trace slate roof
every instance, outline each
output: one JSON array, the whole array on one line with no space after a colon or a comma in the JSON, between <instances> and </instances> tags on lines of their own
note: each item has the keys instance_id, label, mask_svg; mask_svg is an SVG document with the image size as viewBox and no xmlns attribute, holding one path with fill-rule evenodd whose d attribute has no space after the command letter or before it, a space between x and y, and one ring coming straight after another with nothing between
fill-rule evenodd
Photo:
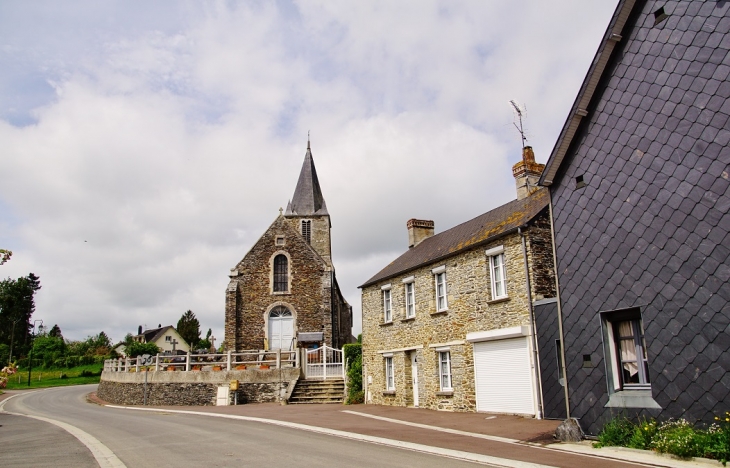
<instances>
[{"instance_id":1,"label":"slate roof","mask_svg":"<svg viewBox=\"0 0 730 468\"><path fill-rule=\"evenodd\" d=\"M286 216L297 215L301 216L314 215L327 215L329 214L321 191L310 147L310 143L308 142L305 158L295 190L292 200L288 203L286 211Z\"/></svg>"},{"instance_id":2,"label":"slate roof","mask_svg":"<svg viewBox=\"0 0 730 468\"><path fill-rule=\"evenodd\" d=\"M426 239L416 246L407 251L359 287L365 287L416 268L457 254L463 251L492 241L525 225L548 206L549 197L547 189L540 189L532 195L521 200L514 200L455 227Z\"/></svg>"},{"instance_id":3,"label":"slate roof","mask_svg":"<svg viewBox=\"0 0 730 468\"><path fill-rule=\"evenodd\" d=\"M144 336L144 343L150 343L154 342L159 338L165 334L169 329L174 328L173 326L167 326L155 329L150 329L143 331L142 335L136 335L139 336Z\"/></svg>"}]
</instances>

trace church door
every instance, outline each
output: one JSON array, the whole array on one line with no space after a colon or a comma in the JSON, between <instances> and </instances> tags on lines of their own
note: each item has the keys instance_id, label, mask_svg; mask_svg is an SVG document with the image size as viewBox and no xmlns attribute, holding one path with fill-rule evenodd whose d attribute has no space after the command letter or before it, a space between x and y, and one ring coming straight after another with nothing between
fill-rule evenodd
<instances>
[{"instance_id":1,"label":"church door","mask_svg":"<svg viewBox=\"0 0 730 468\"><path fill-rule=\"evenodd\" d=\"M293 338L293 314L285 307L281 306L277 306L269 313L269 349L282 349L289 350L291 346Z\"/></svg>"}]
</instances>

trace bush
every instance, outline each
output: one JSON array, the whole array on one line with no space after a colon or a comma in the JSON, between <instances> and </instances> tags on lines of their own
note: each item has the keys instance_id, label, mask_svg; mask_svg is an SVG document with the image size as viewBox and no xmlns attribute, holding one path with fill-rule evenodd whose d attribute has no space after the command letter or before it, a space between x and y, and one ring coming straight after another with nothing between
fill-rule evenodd
<instances>
[{"instance_id":1,"label":"bush","mask_svg":"<svg viewBox=\"0 0 730 468\"><path fill-rule=\"evenodd\" d=\"M669 453L683 458L687 458L695 456L700 452L698 443L700 438L691 424L683 419L678 420L670 420L660 425L651 443L651 447L661 453Z\"/></svg>"},{"instance_id":2,"label":"bush","mask_svg":"<svg viewBox=\"0 0 730 468\"><path fill-rule=\"evenodd\" d=\"M348 383L348 395L346 399L346 404L364 403L364 395L362 389L362 349L361 344L346 344L343 348L345 361L348 363L347 375Z\"/></svg>"},{"instance_id":3,"label":"bush","mask_svg":"<svg viewBox=\"0 0 730 468\"><path fill-rule=\"evenodd\" d=\"M657 420L644 418L640 420L638 424L634 427L634 431L628 443L628 447L637 449L648 450L651 448L651 444L657 430Z\"/></svg>"},{"instance_id":4,"label":"bush","mask_svg":"<svg viewBox=\"0 0 730 468\"><path fill-rule=\"evenodd\" d=\"M597 447L608 446L628 446L634 434L635 428L634 424L624 415L619 415L608 422L598 436L598 443L593 445Z\"/></svg>"}]
</instances>

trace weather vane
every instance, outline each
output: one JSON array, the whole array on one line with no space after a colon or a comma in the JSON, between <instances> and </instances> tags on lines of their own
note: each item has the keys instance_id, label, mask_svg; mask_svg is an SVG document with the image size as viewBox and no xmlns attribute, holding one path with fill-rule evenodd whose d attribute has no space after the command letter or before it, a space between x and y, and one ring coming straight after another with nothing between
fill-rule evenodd
<instances>
[{"instance_id":1,"label":"weather vane","mask_svg":"<svg viewBox=\"0 0 730 468\"><path fill-rule=\"evenodd\" d=\"M525 133L522 120L523 114L526 110L526 107L521 108L514 100L510 100L509 102L514 111L519 122L519 126L517 123L513 122L513 124L517 129L521 137L523 150L525 148L527 139Z\"/></svg>"}]
</instances>

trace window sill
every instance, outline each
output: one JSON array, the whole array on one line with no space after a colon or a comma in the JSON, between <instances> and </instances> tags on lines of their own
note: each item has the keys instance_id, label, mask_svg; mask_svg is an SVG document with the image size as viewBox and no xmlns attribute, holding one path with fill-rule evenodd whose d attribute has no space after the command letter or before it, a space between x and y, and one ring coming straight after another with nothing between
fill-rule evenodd
<instances>
[{"instance_id":1,"label":"window sill","mask_svg":"<svg viewBox=\"0 0 730 468\"><path fill-rule=\"evenodd\" d=\"M408 322L415 321L415 317L408 317L410 318L406 318L399 320L403 323L404 322Z\"/></svg>"},{"instance_id":2,"label":"window sill","mask_svg":"<svg viewBox=\"0 0 730 468\"><path fill-rule=\"evenodd\" d=\"M380 327L391 326L393 325L393 322L391 321L389 322L384 322L379 324Z\"/></svg>"},{"instance_id":3,"label":"window sill","mask_svg":"<svg viewBox=\"0 0 730 468\"><path fill-rule=\"evenodd\" d=\"M488 305L496 304L509 301L510 299L511 298L507 296L507 297L498 298L487 302Z\"/></svg>"},{"instance_id":4,"label":"window sill","mask_svg":"<svg viewBox=\"0 0 730 468\"><path fill-rule=\"evenodd\" d=\"M381 393L385 396L394 396L396 394L395 390L390 390L388 391L384 391Z\"/></svg>"},{"instance_id":5,"label":"window sill","mask_svg":"<svg viewBox=\"0 0 730 468\"><path fill-rule=\"evenodd\" d=\"M270 294L274 295L290 295L292 294L288 291L275 291Z\"/></svg>"},{"instance_id":6,"label":"window sill","mask_svg":"<svg viewBox=\"0 0 730 468\"><path fill-rule=\"evenodd\" d=\"M454 393L453 390L449 390L451 391L442 391L436 392L436 395L439 396L453 396Z\"/></svg>"},{"instance_id":7,"label":"window sill","mask_svg":"<svg viewBox=\"0 0 730 468\"><path fill-rule=\"evenodd\" d=\"M448 309L443 310L430 313L431 316L442 315L444 315L448 313Z\"/></svg>"},{"instance_id":8,"label":"window sill","mask_svg":"<svg viewBox=\"0 0 730 468\"><path fill-rule=\"evenodd\" d=\"M661 409L661 407L652 397L650 389L629 389L618 391L610 395L609 400L604 407L627 408L636 408Z\"/></svg>"}]
</instances>

